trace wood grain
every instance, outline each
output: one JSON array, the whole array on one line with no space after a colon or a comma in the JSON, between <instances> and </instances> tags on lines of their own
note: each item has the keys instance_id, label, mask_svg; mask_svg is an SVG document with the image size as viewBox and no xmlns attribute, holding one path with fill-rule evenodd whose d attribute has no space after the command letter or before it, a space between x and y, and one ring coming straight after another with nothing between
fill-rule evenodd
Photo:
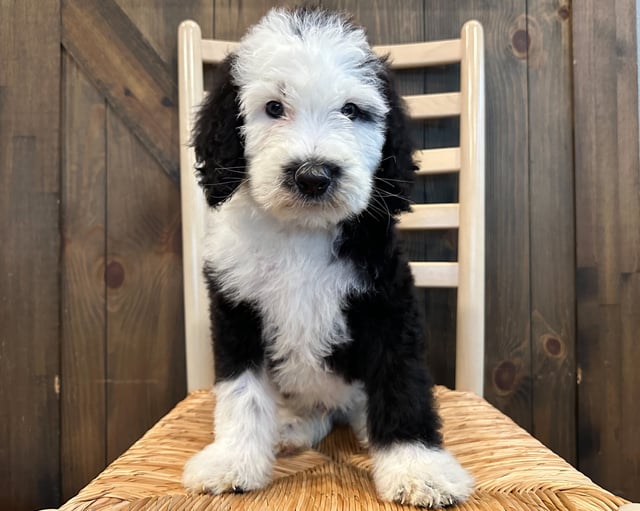
<instances>
[{"instance_id":1,"label":"wood grain","mask_svg":"<svg viewBox=\"0 0 640 511\"><path fill-rule=\"evenodd\" d=\"M570 462L576 464L576 417L575 304L575 238L573 189L572 102L571 78L572 68L570 9L568 0L529 0L527 21L528 61L529 184L530 188L531 326L533 435Z\"/></svg>"},{"instance_id":2,"label":"wood grain","mask_svg":"<svg viewBox=\"0 0 640 511\"><path fill-rule=\"evenodd\" d=\"M122 122L110 111L107 124L109 145L108 162L108 227L107 298L108 309L107 452L109 460L116 456L176 403L185 394L184 335L182 291L180 204L179 191L131 135ZM191 18L202 24L204 34L212 34L211 6L204 2L168 2L155 6L128 0L120 0L119 4L139 30L157 45L163 60L170 62L175 51L176 26L183 19Z\"/></svg>"},{"instance_id":3,"label":"wood grain","mask_svg":"<svg viewBox=\"0 0 640 511\"><path fill-rule=\"evenodd\" d=\"M64 228L65 240L63 267L64 273L62 347L63 364L68 380L62 403L62 482L65 499L88 481L107 464L107 440L111 459L135 438L128 432L127 423L131 418L116 414L115 420L106 416L114 408L119 409L118 392L112 392L109 409L106 397L114 382L107 372L106 334L107 330L106 301L107 289L125 278L122 267L105 265L107 191L106 164L107 125L105 99L87 80L72 58L65 56L64 125L65 136L64 181ZM212 5L204 0L182 1L165 0L152 3L124 2L118 7L111 6L119 15L132 17L128 24L120 20L120 25L131 30L122 34L124 40L142 38L152 42L147 50L157 52L155 60L164 64L175 75L177 25L182 19L191 18L198 21L206 35L210 35L212 26ZM158 328L165 328L158 341L165 354L158 366L170 369L163 375L152 405L138 409L130 405L128 409L137 427L133 434L141 434L184 393L184 362L182 323L182 294L178 291L165 298L155 295L154 283L140 280L141 296L149 296L149 316L153 317L165 308L169 310L168 329L161 321ZM159 240L160 244L170 244L171 262L152 265L151 269L167 271L167 275L159 278L173 290L180 275L179 224L175 225L175 217L162 210L156 217L171 224L169 239ZM133 385L138 379L137 366L149 357L130 359L124 370L116 371L116 385ZM144 159L147 148L139 144L132 151L132 160L143 158L146 163L139 169L132 164L133 179L137 179L140 172L148 172L150 180L161 168ZM165 186L158 189L151 186L147 191L155 201L176 207L177 189ZM142 228L140 216L134 216L126 221ZM121 198L114 196L109 206L117 211ZM109 316L119 326L120 317L117 312ZM140 318L143 325L156 320ZM122 241L120 232L116 236L116 245ZM107 420L113 427L108 431Z\"/></svg>"},{"instance_id":4,"label":"wood grain","mask_svg":"<svg viewBox=\"0 0 640 511\"><path fill-rule=\"evenodd\" d=\"M231 2L227 0L214 0L214 23L213 34L214 38L225 40L238 41L250 26L256 23L267 13L270 8L277 6L285 6L292 7L298 5L306 5L314 2L305 0L300 1L290 0L253 0L249 2Z\"/></svg>"},{"instance_id":5,"label":"wood grain","mask_svg":"<svg viewBox=\"0 0 640 511\"><path fill-rule=\"evenodd\" d=\"M105 131L106 109L105 99L90 82L68 54L64 51L62 63L63 87L62 222L63 245L62 266L61 362L64 390L61 395L61 458L63 500L70 498L103 469L106 462L105 351L106 334L104 273L105 269L106 195L106 135Z\"/></svg>"},{"instance_id":6,"label":"wood grain","mask_svg":"<svg viewBox=\"0 0 640 511\"><path fill-rule=\"evenodd\" d=\"M640 360L640 344L637 339L640 331L640 316L638 312L640 301L640 271L621 273L621 302L620 315L621 333L620 337L621 343L620 351L623 355L620 370L622 377L620 393L622 400L621 407L618 411L621 419L621 433L622 443L618 442L618 463L622 468L620 485L612 486L625 496L635 502L640 502L640 490L636 482L640 480L640 442L638 438L638 425L640 421L636 405L640 399L640 373L637 368ZM609 455L611 465L615 462L615 455ZM610 465L600 470L607 471L611 469ZM635 206L640 203L636 194ZM640 252L640 246L636 246L636 254ZM634 203L630 202L629 209L633 209ZM636 227L636 232L640 231L640 227ZM635 190L640 190L637 185ZM630 232L630 238L634 235Z\"/></svg>"},{"instance_id":7,"label":"wood grain","mask_svg":"<svg viewBox=\"0 0 640 511\"><path fill-rule=\"evenodd\" d=\"M107 460L111 461L128 447L185 395L184 337L182 301L181 242L179 195L178 190L115 113L110 108L107 112L107 259L105 275L107 290Z\"/></svg>"},{"instance_id":8,"label":"wood grain","mask_svg":"<svg viewBox=\"0 0 640 511\"><path fill-rule=\"evenodd\" d=\"M59 356L59 309L60 303L59 258L60 244L59 220L60 180L59 162L60 154L60 85L59 6L57 1L24 0L0 3L0 238L0 391L0 509L24 510L55 506L60 499L59 404L60 375Z\"/></svg>"},{"instance_id":9,"label":"wood grain","mask_svg":"<svg viewBox=\"0 0 640 511\"><path fill-rule=\"evenodd\" d=\"M639 353L637 333L640 329L638 298L640 294L640 208L640 186L638 170L637 40L635 30L635 1L620 0L605 3L589 0L573 4L574 101L577 289L577 347L580 381L578 396L578 467L596 481L622 496L635 500L640 499L640 460L637 431L640 414L637 405L640 398L637 371Z\"/></svg>"},{"instance_id":10,"label":"wood grain","mask_svg":"<svg viewBox=\"0 0 640 511\"><path fill-rule=\"evenodd\" d=\"M213 16L214 6L212 0L170 0L124 1L116 0L119 6L132 21L136 27L166 65L171 77L177 77L177 35L179 23L187 19L192 19L199 24L204 38L212 38Z\"/></svg>"},{"instance_id":11,"label":"wood grain","mask_svg":"<svg viewBox=\"0 0 640 511\"><path fill-rule=\"evenodd\" d=\"M175 77L128 16L122 10L114 0L62 0L62 42L65 48L74 58L130 129L135 133L172 179L177 182L178 178L179 158L177 104L177 89ZM146 4L151 11L154 6Z\"/></svg>"},{"instance_id":12,"label":"wood grain","mask_svg":"<svg viewBox=\"0 0 640 511\"><path fill-rule=\"evenodd\" d=\"M620 231L618 251L620 274L620 313L621 347L620 388L621 404L618 410L621 422L621 458L617 461L622 468L620 493L635 502L640 502L640 440L637 435L640 422L640 411L636 405L640 400L640 345L639 341L640 325L640 182L638 96L638 70L637 51L638 39L635 10L639 5L635 2L617 0L615 4L617 37L616 54L619 62L624 64L618 66L617 95L616 111L618 116L617 138L619 202L617 208L617 220ZM611 464L615 463L615 456L609 456Z\"/></svg>"}]
</instances>

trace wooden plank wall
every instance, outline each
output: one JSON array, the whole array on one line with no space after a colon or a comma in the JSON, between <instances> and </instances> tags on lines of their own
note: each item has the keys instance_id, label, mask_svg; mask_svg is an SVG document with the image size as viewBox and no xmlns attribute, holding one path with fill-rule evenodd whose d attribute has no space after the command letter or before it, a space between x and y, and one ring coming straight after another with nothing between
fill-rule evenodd
<instances>
[{"instance_id":1,"label":"wooden plank wall","mask_svg":"<svg viewBox=\"0 0 640 511\"><path fill-rule=\"evenodd\" d=\"M572 68L570 0L537 0L528 2L526 31L528 98L528 149L530 216L530 293L532 434L573 464L577 461L576 445L575 292L575 229L573 188L572 105L571 73ZM520 39L515 33L511 40L517 46Z\"/></svg>"},{"instance_id":2,"label":"wooden plank wall","mask_svg":"<svg viewBox=\"0 0 640 511\"><path fill-rule=\"evenodd\" d=\"M139 0L0 0L0 240L0 414L0 508L25 509L53 506L72 495L167 411L185 392L181 278L181 250L177 164L176 29L188 17L200 23L204 36L236 40L273 5L294 5L303 1ZM510 2L430 0L321 0L323 6L351 11L367 29L372 42L382 44L457 37L463 21L478 18L485 28L487 92L487 312L486 396L490 401L595 480L626 497L640 500L640 442L636 437L640 352L635 339L640 326L640 186L639 182L634 0L571 2L567 0L515 0ZM455 292L443 290L423 292L432 372L440 383L454 385ZM452 90L458 86L459 69L453 65L427 71L399 72L397 79L402 93ZM412 257L456 257L455 231L405 238ZM425 148L457 144L457 121L416 123L414 136ZM422 201L456 200L456 178L435 177L419 180L414 199ZM22 61L15 57L21 48L29 49Z\"/></svg>"},{"instance_id":3,"label":"wooden plank wall","mask_svg":"<svg viewBox=\"0 0 640 511\"><path fill-rule=\"evenodd\" d=\"M180 210L177 183L177 137L176 40L177 26L184 18L193 18L202 25L204 36L211 36L212 4L204 0L159 2L64 0L62 6L64 148L62 167L63 205L62 227L63 237L62 341L61 354L63 379L61 452L62 494L66 500L132 443L185 394L183 332ZM89 45L85 36L89 31L95 35ZM105 57L102 50L105 45L110 50Z\"/></svg>"},{"instance_id":4,"label":"wooden plank wall","mask_svg":"<svg viewBox=\"0 0 640 511\"><path fill-rule=\"evenodd\" d=\"M106 364L105 341L106 332L105 301L106 157L106 103L103 96L95 89L71 57L65 51L62 63L63 89L62 206L62 301L61 330L62 340L61 373L64 379L61 395L61 450L62 492L65 497L78 489L88 475L98 473L106 462L106 401L105 372Z\"/></svg>"},{"instance_id":5,"label":"wooden plank wall","mask_svg":"<svg viewBox=\"0 0 640 511\"><path fill-rule=\"evenodd\" d=\"M60 453L58 439L60 425L58 401L59 391L59 325L60 277L58 272L60 240L58 229L60 189L60 88L59 4L57 0L27 0L19 2L1 2L0 7L0 329L0 509L15 509L17 504L23 509L34 509L58 501L60 494L58 482Z\"/></svg>"},{"instance_id":6,"label":"wooden plank wall","mask_svg":"<svg viewBox=\"0 0 640 511\"><path fill-rule=\"evenodd\" d=\"M637 56L635 0L617 0L613 2L586 1L574 4L573 48L575 63L574 86L575 136L577 293L578 363L579 376L578 396L578 431L579 466L586 473L618 494L640 501L640 443L638 439L638 427L640 423L640 375L637 368L640 356L640 183L638 140Z\"/></svg>"}]
</instances>

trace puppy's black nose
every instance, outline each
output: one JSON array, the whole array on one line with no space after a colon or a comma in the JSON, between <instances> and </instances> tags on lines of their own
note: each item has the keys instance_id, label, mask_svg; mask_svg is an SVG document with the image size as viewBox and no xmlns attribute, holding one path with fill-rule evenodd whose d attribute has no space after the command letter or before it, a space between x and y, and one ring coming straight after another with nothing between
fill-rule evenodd
<instances>
[{"instance_id":1,"label":"puppy's black nose","mask_svg":"<svg viewBox=\"0 0 640 511\"><path fill-rule=\"evenodd\" d=\"M294 178L296 185L302 194L312 197L319 197L325 193L331 184L334 172L334 166L332 165L314 162L305 162L296 169Z\"/></svg>"}]
</instances>

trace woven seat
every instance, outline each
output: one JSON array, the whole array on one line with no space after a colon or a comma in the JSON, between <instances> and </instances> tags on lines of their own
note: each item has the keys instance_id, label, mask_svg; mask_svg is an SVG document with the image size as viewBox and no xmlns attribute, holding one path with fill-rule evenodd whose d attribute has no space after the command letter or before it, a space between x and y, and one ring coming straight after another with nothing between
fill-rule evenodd
<instances>
[{"instance_id":1,"label":"woven seat","mask_svg":"<svg viewBox=\"0 0 640 511\"><path fill-rule=\"evenodd\" d=\"M180 403L142 438L60 510L69 511L114 509L123 510L281 510L334 509L357 510L406 510L418 508L378 501L369 474L369 457L359 447L350 430L344 427L336 428L317 448L277 459L273 483L265 489L244 494L227 494L219 496L187 494L180 482L183 465L188 458L212 440L212 414L215 400L211 392L195 391ZM458 507L467 510L614 510L626 502L600 488L482 399L471 393L452 391L438 386L436 393L444 423L445 443L476 479L477 490L468 502Z\"/></svg>"}]
</instances>

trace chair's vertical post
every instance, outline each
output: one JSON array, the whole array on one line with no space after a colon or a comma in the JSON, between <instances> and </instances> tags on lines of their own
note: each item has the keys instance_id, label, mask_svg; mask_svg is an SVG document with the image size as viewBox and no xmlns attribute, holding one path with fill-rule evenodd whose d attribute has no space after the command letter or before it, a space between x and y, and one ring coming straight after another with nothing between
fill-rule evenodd
<instances>
[{"instance_id":1,"label":"chair's vertical post","mask_svg":"<svg viewBox=\"0 0 640 511\"><path fill-rule=\"evenodd\" d=\"M178 35L179 107L180 171L183 251L183 263L187 383L188 391L210 387L213 382L213 360L208 315L208 299L202 271L202 249L206 203L197 183L194 173L195 153L189 145L195 112L203 97L203 69L201 53L201 32L198 24L192 21L185 21L180 24Z\"/></svg>"},{"instance_id":2,"label":"chair's vertical post","mask_svg":"<svg viewBox=\"0 0 640 511\"><path fill-rule=\"evenodd\" d=\"M460 224L459 229L459 277L457 326L456 389L473 391L479 395L483 395L484 371L484 322L485 318L484 297L485 273L485 140L484 47L482 26L476 21L469 21L462 28L461 91L462 104L460 122L461 165L459 179Z\"/></svg>"}]
</instances>

